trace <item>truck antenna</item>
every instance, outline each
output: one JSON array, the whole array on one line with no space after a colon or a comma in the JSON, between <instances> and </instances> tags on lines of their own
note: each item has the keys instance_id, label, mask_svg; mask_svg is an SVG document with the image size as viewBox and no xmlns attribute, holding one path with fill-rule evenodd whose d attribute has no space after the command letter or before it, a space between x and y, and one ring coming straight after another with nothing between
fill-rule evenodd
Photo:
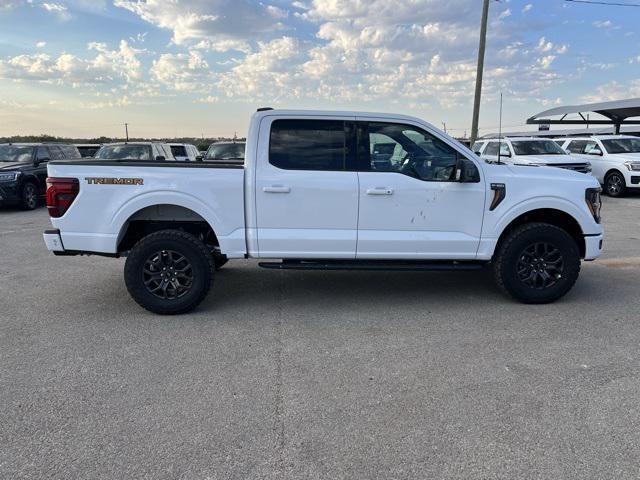
<instances>
[{"instance_id":1,"label":"truck antenna","mask_svg":"<svg viewBox=\"0 0 640 480\"><path fill-rule=\"evenodd\" d=\"M499 114L499 123L498 144L498 164L501 164L501 159L500 161L501 155L502 135L501 131L502 123L502 118L503 98L503 94L501 90L500 92Z\"/></svg>"}]
</instances>

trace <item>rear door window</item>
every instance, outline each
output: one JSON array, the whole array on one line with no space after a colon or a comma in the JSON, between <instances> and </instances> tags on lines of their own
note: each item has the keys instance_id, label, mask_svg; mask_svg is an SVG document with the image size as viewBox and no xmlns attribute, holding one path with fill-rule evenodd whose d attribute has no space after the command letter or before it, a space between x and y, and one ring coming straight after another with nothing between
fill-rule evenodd
<instances>
[{"instance_id":1,"label":"rear door window","mask_svg":"<svg viewBox=\"0 0 640 480\"><path fill-rule=\"evenodd\" d=\"M344 121L328 120L283 120L274 121L271 128L269 155L269 163L278 168L290 170L336 171L345 169L347 136L345 132L346 126Z\"/></svg>"}]
</instances>

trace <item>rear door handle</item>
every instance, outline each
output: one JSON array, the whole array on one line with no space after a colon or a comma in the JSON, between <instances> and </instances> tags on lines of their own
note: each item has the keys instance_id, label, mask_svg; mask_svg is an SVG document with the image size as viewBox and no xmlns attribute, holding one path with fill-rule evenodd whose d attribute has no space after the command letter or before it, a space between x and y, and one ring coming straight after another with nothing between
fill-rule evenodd
<instances>
[{"instance_id":1,"label":"rear door handle","mask_svg":"<svg viewBox=\"0 0 640 480\"><path fill-rule=\"evenodd\" d=\"M263 187L263 191L267 193L290 193L291 189L290 187L281 185L270 185L272 186L267 186Z\"/></svg>"},{"instance_id":2,"label":"rear door handle","mask_svg":"<svg viewBox=\"0 0 640 480\"><path fill-rule=\"evenodd\" d=\"M393 193L393 189L384 187L385 188L379 187L375 187L377 188L370 188L366 190L366 194L369 195L392 195Z\"/></svg>"}]
</instances>

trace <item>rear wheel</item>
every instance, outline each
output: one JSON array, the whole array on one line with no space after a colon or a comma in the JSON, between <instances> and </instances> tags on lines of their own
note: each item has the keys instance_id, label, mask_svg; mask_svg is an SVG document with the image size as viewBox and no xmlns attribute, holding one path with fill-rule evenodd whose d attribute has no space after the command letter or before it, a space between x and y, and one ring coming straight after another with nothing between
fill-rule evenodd
<instances>
[{"instance_id":1,"label":"rear wheel","mask_svg":"<svg viewBox=\"0 0 640 480\"><path fill-rule=\"evenodd\" d=\"M542 223L530 223L518 227L508 234L500 244L494 259L494 276L499 287L509 295L524 303L549 303L561 298L573 287L578 277L580 269L580 254L574 239L565 231L553 225Z\"/></svg>"},{"instance_id":2,"label":"rear wheel","mask_svg":"<svg viewBox=\"0 0 640 480\"><path fill-rule=\"evenodd\" d=\"M197 306L206 296L211 286L215 269L213 257L205 245L196 237L183 231L173 230L164 230L148 235L137 242L131 250L126 260L124 274L127 289L135 301L144 308L152 312L162 314L178 314L188 312Z\"/></svg>"},{"instance_id":3,"label":"rear wheel","mask_svg":"<svg viewBox=\"0 0 640 480\"><path fill-rule=\"evenodd\" d=\"M605 190L609 196L614 197L621 197L625 195L626 191L626 184L624 176L620 172L614 171L609 173L605 179Z\"/></svg>"},{"instance_id":4,"label":"rear wheel","mask_svg":"<svg viewBox=\"0 0 640 480\"><path fill-rule=\"evenodd\" d=\"M21 193L21 205L22 209L27 210L32 210L37 207L38 199L38 195L37 188L35 184L30 182L26 182L23 186Z\"/></svg>"}]
</instances>

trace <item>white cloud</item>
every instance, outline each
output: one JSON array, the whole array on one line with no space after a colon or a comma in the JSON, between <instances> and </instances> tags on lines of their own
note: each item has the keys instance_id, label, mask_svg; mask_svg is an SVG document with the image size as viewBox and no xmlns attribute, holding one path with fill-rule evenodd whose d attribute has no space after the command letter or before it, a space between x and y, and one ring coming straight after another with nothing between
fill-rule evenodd
<instances>
[{"instance_id":1,"label":"white cloud","mask_svg":"<svg viewBox=\"0 0 640 480\"><path fill-rule=\"evenodd\" d=\"M262 38L284 27L279 21L287 17L287 12L275 6L244 0L218 0L214 1L198 0L148 0L144 1L132 0L115 0L114 5L128 10L136 14L144 20L158 27L171 30L173 34L173 42L179 45L192 44L206 39L210 48L221 51L232 50L248 50L248 41Z\"/></svg>"},{"instance_id":2,"label":"white cloud","mask_svg":"<svg viewBox=\"0 0 640 480\"><path fill-rule=\"evenodd\" d=\"M636 79L624 84L614 81L598 86L592 94L583 96L580 100L585 103L590 102L597 102L618 100L628 98L640 97L640 79Z\"/></svg>"},{"instance_id":3,"label":"white cloud","mask_svg":"<svg viewBox=\"0 0 640 480\"><path fill-rule=\"evenodd\" d=\"M552 55L549 55L542 57L537 60L538 65L543 69L549 69L552 63L556 58L556 56Z\"/></svg>"},{"instance_id":4,"label":"white cloud","mask_svg":"<svg viewBox=\"0 0 640 480\"><path fill-rule=\"evenodd\" d=\"M508 17L512 15L512 14L511 10L507 8L507 9L503 11L499 14L498 19L503 19Z\"/></svg>"},{"instance_id":5,"label":"white cloud","mask_svg":"<svg viewBox=\"0 0 640 480\"><path fill-rule=\"evenodd\" d=\"M55 57L42 53L30 55L20 55L0 61L0 78L16 80L32 80L49 82L68 83L76 87L85 84L94 84L112 82L119 79L126 82L140 78L141 74L141 63L136 56L143 51L131 48L126 41L121 40L118 50L110 50L105 43L89 43L88 49L98 52L95 57L87 59L81 58L73 54L63 53Z\"/></svg>"},{"instance_id":6,"label":"white cloud","mask_svg":"<svg viewBox=\"0 0 640 480\"><path fill-rule=\"evenodd\" d=\"M160 55L159 59L154 61L150 71L152 76L161 83L178 91L184 91L193 92L198 90L202 90L205 86L204 81L209 75L209 66L200 52L193 50L186 54L164 54Z\"/></svg>"},{"instance_id":7,"label":"white cloud","mask_svg":"<svg viewBox=\"0 0 640 480\"><path fill-rule=\"evenodd\" d=\"M554 46L552 42L550 42L546 41L545 37L541 37L539 40L537 47L537 50L544 53L552 50Z\"/></svg>"},{"instance_id":8,"label":"white cloud","mask_svg":"<svg viewBox=\"0 0 640 480\"><path fill-rule=\"evenodd\" d=\"M51 13L56 15L60 20L65 21L70 19L71 17L66 6L62 4L50 2L43 2L40 6L47 11Z\"/></svg>"},{"instance_id":9,"label":"white cloud","mask_svg":"<svg viewBox=\"0 0 640 480\"><path fill-rule=\"evenodd\" d=\"M533 4L528 4L523 7L522 12L525 13L533 9Z\"/></svg>"},{"instance_id":10,"label":"white cloud","mask_svg":"<svg viewBox=\"0 0 640 480\"><path fill-rule=\"evenodd\" d=\"M43 41L39 41L34 45L38 48L44 48L46 46L47 42Z\"/></svg>"}]
</instances>

